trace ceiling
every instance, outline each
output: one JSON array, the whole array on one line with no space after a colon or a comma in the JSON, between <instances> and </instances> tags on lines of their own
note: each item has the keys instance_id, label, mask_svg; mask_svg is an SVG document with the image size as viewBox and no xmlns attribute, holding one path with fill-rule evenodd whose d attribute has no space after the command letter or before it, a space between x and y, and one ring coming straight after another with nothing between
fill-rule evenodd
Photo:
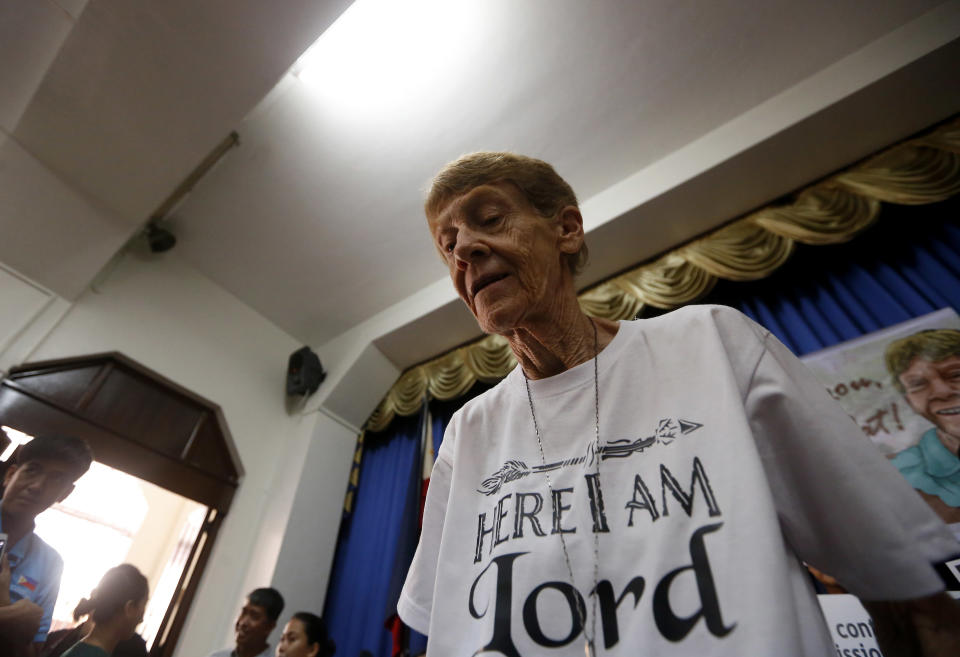
<instances>
[{"instance_id":1,"label":"ceiling","mask_svg":"<svg viewBox=\"0 0 960 657\"><path fill-rule=\"evenodd\" d=\"M0 246L0 259L68 298L75 298L204 156L233 129L241 140L167 218L178 238L177 254L300 341L319 346L437 284L446 274L426 232L420 201L429 178L443 163L474 149L510 149L546 159L571 183L583 202L593 261L583 285L611 275L950 114L960 107L955 90L932 100L895 91L917 83L916 94L956 83L956 56L908 47L929 35L893 38L928 25L930 43L956 44L958 4L921 0L785 0L507 1L394 3L362 0L348 10L348 1L169 0L159 3L84 0L3 0L0 4L0 59L13 63L0 76L0 166L26 153L65 185L65 200L50 199L46 213L16 224L16 236ZM378 346L396 366L408 365L477 333L464 310L447 304L422 313L446 339L433 341L413 317L376 336ZM883 65L892 77L911 60L924 64L877 96L865 72L861 89L829 89L844 74ZM900 61L857 60L868 49L899 53ZM829 110L848 95L846 125L828 117ZM698 171L680 176L683 153L701 162ZM817 92L799 93L812 78L823 82ZM333 24L302 64L297 58ZM923 19L933 8L954 21ZM774 150L763 145L774 138L785 140ZM84 211L61 212L68 201ZM23 217L39 212L23 203Z\"/></svg>"}]
</instances>

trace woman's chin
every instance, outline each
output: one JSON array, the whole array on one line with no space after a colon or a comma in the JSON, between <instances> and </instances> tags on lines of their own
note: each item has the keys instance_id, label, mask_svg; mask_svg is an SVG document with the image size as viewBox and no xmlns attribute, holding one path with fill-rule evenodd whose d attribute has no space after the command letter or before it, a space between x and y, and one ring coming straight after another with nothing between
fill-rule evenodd
<instances>
[{"instance_id":1,"label":"woman's chin","mask_svg":"<svg viewBox=\"0 0 960 657\"><path fill-rule=\"evenodd\" d=\"M510 333L515 330L519 323L519 316L515 313L508 313L502 312L481 314L476 316L477 321L482 331L487 334L492 334L505 335Z\"/></svg>"},{"instance_id":2,"label":"woman's chin","mask_svg":"<svg viewBox=\"0 0 960 657\"><path fill-rule=\"evenodd\" d=\"M492 308L483 306L476 308L473 314L481 329L484 333L502 335L513 331L519 324L522 314L521 309L513 303L509 304L498 304Z\"/></svg>"}]
</instances>

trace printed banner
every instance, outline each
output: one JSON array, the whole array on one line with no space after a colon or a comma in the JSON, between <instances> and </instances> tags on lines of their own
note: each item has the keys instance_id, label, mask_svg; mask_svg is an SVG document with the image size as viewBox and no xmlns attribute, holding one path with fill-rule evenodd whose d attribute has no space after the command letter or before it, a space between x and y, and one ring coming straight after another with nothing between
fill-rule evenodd
<instances>
[{"instance_id":1,"label":"printed banner","mask_svg":"<svg viewBox=\"0 0 960 657\"><path fill-rule=\"evenodd\" d=\"M960 318L953 309L947 308L858 338L800 358L827 387L830 393L858 423L864 432L885 455L892 455L917 444L921 436L935 425L912 409L904 394L897 389L885 361L885 352L892 343L912 335L919 343L915 348L925 348L923 337L925 333L944 329L956 331L960 329ZM954 356L960 360L960 343Z\"/></svg>"},{"instance_id":2,"label":"printed banner","mask_svg":"<svg viewBox=\"0 0 960 657\"><path fill-rule=\"evenodd\" d=\"M873 621L858 599L854 595L844 594L820 596L820 603L839 657L883 657L877 643Z\"/></svg>"},{"instance_id":3,"label":"printed banner","mask_svg":"<svg viewBox=\"0 0 960 657\"><path fill-rule=\"evenodd\" d=\"M960 380L960 318L953 309L946 308L806 356L802 359L835 398L855 420L864 433L904 476L918 493L960 538ZM960 577L948 569L942 573L949 583L951 574L957 580L949 588L960 589Z\"/></svg>"}]
</instances>

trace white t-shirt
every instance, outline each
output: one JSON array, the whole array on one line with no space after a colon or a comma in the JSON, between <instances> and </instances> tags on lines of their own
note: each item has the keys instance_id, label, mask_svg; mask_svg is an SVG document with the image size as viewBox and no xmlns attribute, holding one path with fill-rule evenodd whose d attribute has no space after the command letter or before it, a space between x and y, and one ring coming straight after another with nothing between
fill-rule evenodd
<instances>
[{"instance_id":1,"label":"white t-shirt","mask_svg":"<svg viewBox=\"0 0 960 657\"><path fill-rule=\"evenodd\" d=\"M688 307L655 319L620 323L619 332L599 356L601 469L598 481L585 454L594 437L594 366L591 360L551 378L530 382L548 469L543 469L521 371L516 368L500 385L464 405L451 420L435 464L426 503L421 540L398 605L401 619L429 637L430 656L455 657L481 654L582 656L584 635L575 605L583 605L593 628L594 532L599 532L599 568L595 643L597 654L823 656L835 652L809 580L797 556L837 578L852 592L867 600L907 599L936 593L943 586L930 564L960 551L953 537L798 360L767 331L728 307ZM576 582L571 586L558 532L563 532ZM548 475L560 512L554 514Z\"/></svg>"},{"instance_id":2,"label":"white t-shirt","mask_svg":"<svg viewBox=\"0 0 960 657\"><path fill-rule=\"evenodd\" d=\"M209 657L237 657L237 653L236 648L229 648L216 651L210 654ZM266 648L255 657L274 657L274 652L269 643Z\"/></svg>"}]
</instances>

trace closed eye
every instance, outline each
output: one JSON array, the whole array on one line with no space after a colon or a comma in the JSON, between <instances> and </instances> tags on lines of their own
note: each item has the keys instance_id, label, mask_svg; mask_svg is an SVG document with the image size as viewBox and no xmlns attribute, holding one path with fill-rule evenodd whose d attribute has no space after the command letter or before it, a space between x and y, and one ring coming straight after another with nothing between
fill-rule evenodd
<instances>
[{"instance_id":1,"label":"closed eye","mask_svg":"<svg viewBox=\"0 0 960 657\"><path fill-rule=\"evenodd\" d=\"M918 391L924 388L927 382L923 378L918 380L912 380L904 382L906 390L912 392Z\"/></svg>"}]
</instances>

